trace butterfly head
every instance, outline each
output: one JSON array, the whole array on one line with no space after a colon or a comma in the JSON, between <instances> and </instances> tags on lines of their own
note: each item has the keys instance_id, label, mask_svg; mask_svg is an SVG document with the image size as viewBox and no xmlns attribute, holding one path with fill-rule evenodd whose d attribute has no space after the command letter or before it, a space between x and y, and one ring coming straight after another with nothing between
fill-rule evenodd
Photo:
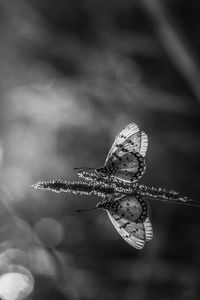
<instances>
[{"instance_id":1,"label":"butterfly head","mask_svg":"<svg viewBox=\"0 0 200 300\"><path fill-rule=\"evenodd\" d=\"M107 201L99 202L96 206L98 209L107 210L114 208L116 208L120 205L119 204L117 200L105 200Z\"/></svg>"}]
</instances>

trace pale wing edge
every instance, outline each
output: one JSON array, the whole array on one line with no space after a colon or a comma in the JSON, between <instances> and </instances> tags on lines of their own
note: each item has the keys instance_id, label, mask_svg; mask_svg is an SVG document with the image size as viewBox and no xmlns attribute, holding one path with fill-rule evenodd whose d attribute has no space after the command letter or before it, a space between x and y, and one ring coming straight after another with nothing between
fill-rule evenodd
<instances>
[{"instance_id":1,"label":"pale wing edge","mask_svg":"<svg viewBox=\"0 0 200 300\"><path fill-rule=\"evenodd\" d=\"M117 143L117 141L120 137L120 136L124 134L124 132L128 131L129 129L130 133L126 136L126 139L130 136L140 131L138 125L134 123L131 123L129 124L125 127L117 134L113 143L107 155L105 162L106 163L112 154L114 146L115 147Z\"/></svg>"},{"instance_id":2,"label":"pale wing edge","mask_svg":"<svg viewBox=\"0 0 200 300\"><path fill-rule=\"evenodd\" d=\"M116 136L114 142L118 139L117 138L124 134L124 132L129 131L129 133L126 138L127 138L132 135L140 131L140 130L137 124L133 123L130 123L122 129Z\"/></svg>"},{"instance_id":3,"label":"pale wing edge","mask_svg":"<svg viewBox=\"0 0 200 300\"><path fill-rule=\"evenodd\" d=\"M149 241L153 239L153 230L152 225L149 219L150 218L146 218L146 219L143 224L145 229L145 235L146 241Z\"/></svg>"},{"instance_id":4,"label":"pale wing edge","mask_svg":"<svg viewBox=\"0 0 200 300\"><path fill-rule=\"evenodd\" d=\"M107 211L108 215L110 219L110 220L117 231L126 242L133 247L139 250L143 248L145 244L145 240L142 240L135 237L129 233L123 228L120 228L119 224L114 219L109 212L110 211Z\"/></svg>"},{"instance_id":5,"label":"pale wing edge","mask_svg":"<svg viewBox=\"0 0 200 300\"><path fill-rule=\"evenodd\" d=\"M148 137L146 133L142 131L141 132L141 144L139 153L144 157L145 157L147 151L148 145Z\"/></svg>"}]
</instances>

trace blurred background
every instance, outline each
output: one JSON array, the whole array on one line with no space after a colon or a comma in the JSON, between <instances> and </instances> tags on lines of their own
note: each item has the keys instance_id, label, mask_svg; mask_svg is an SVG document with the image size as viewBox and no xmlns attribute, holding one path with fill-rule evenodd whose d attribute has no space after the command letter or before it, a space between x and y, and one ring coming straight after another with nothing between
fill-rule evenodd
<instances>
[{"instance_id":1,"label":"blurred background","mask_svg":"<svg viewBox=\"0 0 200 300\"><path fill-rule=\"evenodd\" d=\"M29 186L37 181L54 179L77 180L77 174L72 168L86 166L97 167L102 165L116 134L128 123L134 122L149 135L149 146L146 159L147 171L140 183L173 189L196 200L200 200L199 181L200 155L199 123L200 109L200 63L199 59L200 3L194 0L146 0L137 1L71 0L0 1L0 226L0 300L32 299L69 300L85 299L125 300L168 299L197 300L200 281L200 209L196 208L153 201L149 202L155 238L141 251L132 248L118 235L105 213L97 212L77 214L76 209L94 207L100 198L38 191Z\"/></svg>"}]
</instances>

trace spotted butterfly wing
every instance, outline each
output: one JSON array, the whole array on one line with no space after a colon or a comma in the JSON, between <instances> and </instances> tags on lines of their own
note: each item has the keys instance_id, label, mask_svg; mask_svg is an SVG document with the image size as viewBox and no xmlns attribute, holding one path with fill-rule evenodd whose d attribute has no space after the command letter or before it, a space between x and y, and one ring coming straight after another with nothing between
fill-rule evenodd
<instances>
[{"instance_id":1,"label":"spotted butterfly wing","mask_svg":"<svg viewBox=\"0 0 200 300\"><path fill-rule=\"evenodd\" d=\"M109 176L113 176L121 180L128 182L134 182L140 179L145 172L146 169L144 157L146 153L148 145L148 138L145 133L140 131L137 125L133 123L131 123L124 128L116 137L114 142L107 156L104 167L99 169L106 175Z\"/></svg>"},{"instance_id":2,"label":"spotted butterfly wing","mask_svg":"<svg viewBox=\"0 0 200 300\"><path fill-rule=\"evenodd\" d=\"M106 164L115 152L120 157L124 154L124 150L127 150L129 152L133 151L138 153L144 157L145 157L147 151L148 143L148 138L145 132L140 131L138 126L134 123L130 123L117 135L113 144L106 158L105 164Z\"/></svg>"},{"instance_id":3,"label":"spotted butterfly wing","mask_svg":"<svg viewBox=\"0 0 200 300\"><path fill-rule=\"evenodd\" d=\"M126 218L126 221L142 222L146 220L148 213L148 208L146 203L141 197L133 195L123 195L121 197L109 200L110 201L105 201L103 205L105 209L107 208L111 214L112 215L118 215L118 219Z\"/></svg>"},{"instance_id":4,"label":"spotted butterfly wing","mask_svg":"<svg viewBox=\"0 0 200 300\"><path fill-rule=\"evenodd\" d=\"M111 221L115 228L121 236L128 244L137 249L142 249L144 246L146 241L150 241L153 237L153 233L152 226L148 217L144 222L137 223L135 222L129 222L128 225L126 219L123 218L118 220L118 215L112 215L108 210L108 215Z\"/></svg>"},{"instance_id":5,"label":"spotted butterfly wing","mask_svg":"<svg viewBox=\"0 0 200 300\"><path fill-rule=\"evenodd\" d=\"M143 175L145 173L146 167L144 158L139 153L135 152L130 152L126 151L122 156L118 156L115 152L113 154L107 163L106 163L104 167L106 176L113 176L116 178L126 182L134 182L139 180Z\"/></svg>"},{"instance_id":6,"label":"spotted butterfly wing","mask_svg":"<svg viewBox=\"0 0 200 300\"><path fill-rule=\"evenodd\" d=\"M107 200L99 204L98 207L103 209L107 211L109 217L112 223L121 236L132 246L138 249L142 249L146 241L151 240L153 236L153 232L151 224L147 216L148 212L146 202L142 198L131 195L126 195L119 198L112 200Z\"/></svg>"}]
</instances>

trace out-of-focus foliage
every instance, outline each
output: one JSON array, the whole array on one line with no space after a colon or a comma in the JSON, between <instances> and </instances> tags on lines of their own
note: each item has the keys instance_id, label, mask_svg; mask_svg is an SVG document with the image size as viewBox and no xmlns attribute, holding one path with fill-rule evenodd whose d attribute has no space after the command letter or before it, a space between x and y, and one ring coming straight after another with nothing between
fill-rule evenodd
<instances>
[{"instance_id":1,"label":"out-of-focus foliage","mask_svg":"<svg viewBox=\"0 0 200 300\"><path fill-rule=\"evenodd\" d=\"M57 1L47 0L14 1L9 0L0 2L0 159L0 295L4 300L29 299L73 299L133 299L137 300L172 299L198 299L197 289L199 285L200 209L155 202L151 202L151 218L154 229L154 239L140 252L130 247L119 237L105 214L96 212L80 215L76 214L76 209L92 207L97 203L98 198L36 191L29 186L37 181L55 179L72 180L76 178L74 167L85 166L96 167L102 165L114 137L122 127L131 122L135 122L149 135L149 147L147 155L147 172L142 180L146 184L175 189L192 198L199 200L199 170L200 166L199 113L200 96L199 53L200 49L199 38L200 23L199 16L200 2L181 0L174 1L144 0L140 1L68 0Z\"/></svg>"}]
</instances>

